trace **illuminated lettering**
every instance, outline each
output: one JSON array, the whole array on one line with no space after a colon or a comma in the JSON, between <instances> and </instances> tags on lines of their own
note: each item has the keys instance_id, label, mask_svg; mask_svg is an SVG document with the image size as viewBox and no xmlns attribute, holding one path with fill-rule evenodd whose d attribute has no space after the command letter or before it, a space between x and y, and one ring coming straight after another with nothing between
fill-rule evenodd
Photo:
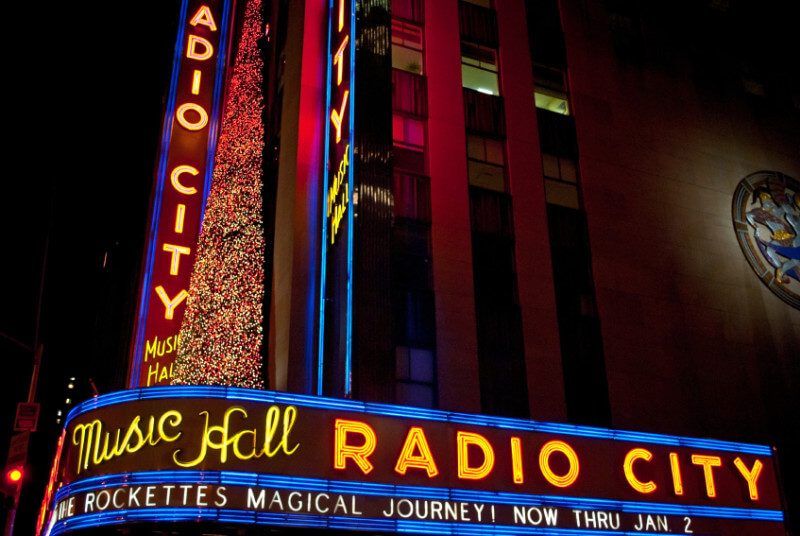
<instances>
[{"instance_id":1,"label":"illuminated lettering","mask_svg":"<svg viewBox=\"0 0 800 536\"><path fill-rule=\"evenodd\" d=\"M188 38L186 58L202 61L209 59L213 54L213 45L206 39L202 37L190 34ZM203 51L197 51L198 44L203 47Z\"/></svg>"},{"instance_id":2,"label":"illuminated lettering","mask_svg":"<svg viewBox=\"0 0 800 536\"><path fill-rule=\"evenodd\" d=\"M486 438L478 434L474 433L459 431L457 434L457 458L458 478L476 480L485 478L492 470L494 466L494 452L492 446ZM476 467L471 467L468 458L470 445L476 446L483 452L483 460L482 464Z\"/></svg>"},{"instance_id":3,"label":"illuminated lettering","mask_svg":"<svg viewBox=\"0 0 800 536\"><path fill-rule=\"evenodd\" d=\"M409 432L396 464L395 471L400 474L405 475L407 468L411 467L423 469L427 472L428 477L432 477L437 475L438 471L428 443L423 430L419 427L412 427ZM415 455L416 450L419 454Z\"/></svg>"},{"instance_id":4,"label":"illuminated lettering","mask_svg":"<svg viewBox=\"0 0 800 536\"><path fill-rule=\"evenodd\" d=\"M710 456L693 454L691 458L693 464L703 466L707 497L712 498L716 496L715 486L713 477L712 468L721 466L722 464L721 458L716 456Z\"/></svg>"},{"instance_id":5,"label":"illuminated lettering","mask_svg":"<svg viewBox=\"0 0 800 536\"><path fill-rule=\"evenodd\" d=\"M337 86L341 85L342 81L343 73L343 66L344 62L343 58L343 54L347 45L349 41L349 35L345 37L334 56L333 61L334 65L337 65Z\"/></svg>"},{"instance_id":6,"label":"illuminated lettering","mask_svg":"<svg viewBox=\"0 0 800 536\"><path fill-rule=\"evenodd\" d=\"M208 124L208 114L200 105L193 103L185 103L177 108L176 113L176 118L181 125L188 130L195 131L201 130L203 128ZM197 121L193 122L186 118L186 112L191 111L189 110L196 112L199 116Z\"/></svg>"},{"instance_id":7,"label":"illuminated lettering","mask_svg":"<svg viewBox=\"0 0 800 536\"><path fill-rule=\"evenodd\" d=\"M170 436L165 430L165 426L176 427L182 422L182 416L178 411L170 410L162 414L159 418L157 424L154 416L149 417L146 432L140 427L141 416L136 416L131 422L123 437L121 427L114 432L105 431L103 423L98 419L78 425L73 429L72 444L78 446L77 473L87 469L91 465L96 465L127 453L134 453L146 446L156 446L160 441L173 442L181 436L180 432Z\"/></svg>"},{"instance_id":8,"label":"illuminated lettering","mask_svg":"<svg viewBox=\"0 0 800 536\"><path fill-rule=\"evenodd\" d=\"M169 367L165 364L161 364L155 361L155 363L148 365L147 379L146 386L154 385L160 382L168 380L173 376L173 362L169 362Z\"/></svg>"},{"instance_id":9,"label":"illuminated lettering","mask_svg":"<svg viewBox=\"0 0 800 536\"><path fill-rule=\"evenodd\" d=\"M658 488L653 481L645 482L640 481L634 474L633 469L634 462L641 459L646 461L650 461L654 455L649 451L642 448L634 448L629 451L626 456L623 465L624 474L626 479L633 489L640 493L646 494L654 491Z\"/></svg>"},{"instance_id":10,"label":"illuminated lettering","mask_svg":"<svg viewBox=\"0 0 800 536\"><path fill-rule=\"evenodd\" d=\"M205 461L210 449L219 451L220 463L227 463L229 450L234 457L240 460L247 460L264 456L271 458L281 452L289 457L298 449L299 443L289 448L289 436L295 421L297 411L294 406L287 406L281 416L278 406L270 406L266 413L263 431L264 439L261 449L257 449L257 440L258 430L254 428L247 428L234 433L232 430L231 419L234 414L239 414L242 420L246 420L248 416L247 411L239 406L230 406L223 415L222 425L209 425L210 416L208 411L203 411L199 414L205 417L205 425L197 455L194 459L184 462L179 459L183 449L177 449L173 454L173 461L179 466L184 468L197 466ZM278 428L282 422L281 436L276 445L273 446ZM219 441L214 441L214 436L219 437Z\"/></svg>"},{"instance_id":11,"label":"illuminated lettering","mask_svg":"<svg viewBox=\"0 0 800 536\"><path fill-rule=\"evenodd\" d=\"M209 7L203 4L189 22L192 26L203 25L208 27L212 31L216 31L217 29L214 19Z\"/></svg>"},{"instance_id":12,"label":"illuminated lettering","mask_svg":"<svg viewBox=\"0 0 800 536\"><path fill-rule=\"evenodd\" d=\"M182 185L179 179L180 175L184 173L188 173L195 176L199 174L199 171L194 167L187 165L181 165L174 168L170 176L172 186L179 192L186 195L196 194L197 190L195 187L186 187Z\"/></svg>"},{"instance_id":13,"label":"illuminated lettering","mask_svg":"<svg viewBox=\"0 0 800 536\"><path fill-rule=\"evenodd\" d=\"M539 463L542 474L548 482L558 487L567 487L573 484L577 480L579 473L579 463L577 455L570 445L560 440L552 440L543 445L539 457ZM558 475L552 471L549 462L550 456L555 452L560 452L566 456L569 463L569 471L564 475Z\"/></svg>"},{"instance_id":14,"label":"illuminated lettering","mask_svg":"<svg viewBox=\"0 0 800 536\"><path fill-rule=\"evenodd\" d=\"M164 243L163 247L163 251L167 252L171 252L170 273L172 275L177 275L179 271L179 267L180 255L185 254L189 255L191 251L190 248L171 244Z\"/></svg>"},{"instance_id":15,"label":"illuminated lettering","mask_svg":"<svg viewBox=\"0 0 800 536\"><path fill-rule=\"evenodd\" d=\"M175 220L175 225L174 229L176 233L183 233L183 226L185 217L186 205L182 204L178 204L177 206Z\"/></svg>"},{"instance_id":16,"label":"illuminated lettering","mask_svg":"<svg viewBox=\"0 0 800 536\"><path fill-rule=\"evenodd\" d=\"M740 457L735 457L734 464L745 479L747 483L749 492L750 499L754 501L759 500L759 496L757 486L756 484L764 465L757 458L755 461L752 468L748 470L746 465Z\"/></svg>"},{"instance_id":17,"label":"illuminated lettering","mask_svg":"<svg viewBox=\"0 0 800 536\"><path fill-rule=\"evenodd\" d=\"M338 31L342 31L344 24L344 4L345 0L339 0L338 26Z\"/></svg>"},{"instance_id":18,"label":"illuminated lettering","mask_svg":"<svg viewBox=\"0 0 800 536\"><path fill-rule=\"evenodd\" d=\"M377 445L376 436L374 431L370 426L363 422L340 419L336 419L335 424L334 453L334 468L339 469L345 469L347 457L352 459L365 475L373 470L374 466L367 458L373 453ZM362 436L364 440L363 445L352 445L347 443L347 434L358 434Z\"/></svg>"},{"instance_id":19,"label":"illuminated lettering","mask_svg":"<svg viewBox=\"0 0 800 536\"><path fill-rule=\"evenodd\" d=\"M191 93L194 95L198 95L200 91L201 76L202 74L200 70L194 70L193 73L192 80Z\"/></svg>"},{"instance_id":20,"label":"illuminated lettering","mask_svg":"<svg viewBox=\"0 0 800 536\"><path fill-rule=\"evenodd\" d=\"M336 130L336 142L341 141L341 124L347 104L347 100L349 95L349 90L345 90L342 100L342 103L339 110L333 109L331 112L331 120L333 123Z\"/></svg>"},{"instance_id":21,"label":"illuminated lettering","mask_svg":"<svg viewBox=\"0 0 800 536\"><path fill-rule=\"evenodd\" d=\"M669 454L670 460L670 465L672 474L673 484L673 488L675 495L680 496L684 494L682 483L682 479L680 469L679 461L677 453L672 452Z\"/></svg>"},{"instance_id":22,"label":"illuminated lettering","mask_svg":"<svg viewBox=\"0 0 800 536\"><path fill-rule=\"evenodd\" d=\"M154 337L154 339L146 341L145 362L152 358L153 359L163 356L166 353L171 353L176 350L180 339L179 333L159 342L158 336Z\"/></svg>"},{"instance_id":23,"label":"illuminated lettering","mask_svg":"<svg viewBox=\"0 0 800 536\"><path fill-rule=\"evenodd\" d=\"M165 319L170 320L173 318L175 308L188 297L188 293L186 290L182 290L172 299L169 298L163 286L158 285L155 290L165 307Z\"/></svg>"},{"instance_id":24,"label":"illuminated lettering","mask_svg":"<svg viewBox=\"0 0 800 536\"><path fill-rule=\"evenodd\" d=\"M517 437L511 437L512 466L513 480L515 484L522 484L524 481L521 451L521 440Z\"/></svg>"}]
</instances>

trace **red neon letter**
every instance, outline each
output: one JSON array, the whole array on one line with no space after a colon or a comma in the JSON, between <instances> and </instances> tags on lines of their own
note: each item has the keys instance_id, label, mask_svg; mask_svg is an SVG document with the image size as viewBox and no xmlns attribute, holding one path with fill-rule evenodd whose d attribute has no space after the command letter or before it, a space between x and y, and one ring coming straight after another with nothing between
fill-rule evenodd
<instances>
[{"instance_id":1,"label":"red neon letter","mask_svg":"<svg viewBox=\"0 0 800 536\"><path fill-rule=\"evenodd\" d=\"M198 175L199 171L194 167L187 165L182 165L174 168L170 177L172 185L176 190L182 194L191 195L197 192L196 187L186 187L181 184L179 180L179 176L184 173L188 173L192 175Z\"/></svg>"},{"instance_id":2,"label":"red neon letter","mask_svg":"<svg viewBox=\"0 0 800 536\"><path fill-rule=\"evenodd\" d=\"M176 295L174 299L170 299L167 295L165 289L160 285L155 288L155 290L165 307L165 319L171 320L174 314L174 310L188 295L187 290L182 290Z\"/></svg>"},{"instance_id":3,"label":"red neon letter","mask_svg":"<svg viewBox=\"0 0 800 536\"><path fill-rule=\"evenodd\" d=\"M349 94L349 90L345 90L343 97L342 104L339 111L335 109L331 111L331 119L336 129L336 142L338 143L341 139L341 126L342 118L346 109L347 101Z\"/></svg>"},{"instance_id":4,"label":"red neon letter","mask_svg":"<svg viewBox=\"0 0 800 536\"><path fill-rule=\"evenodd\" d=\"M763 464L758 459L754 462L752 470L748 470L742 459L738 457L734 460L734 464L745 479L748 485L750 497L751 500L755 501L759 500L759 497L756 483L763 468Z\"/></svg>"},{"instance_id":5,"label":"red neon letter","mask_svg":"<svg viewBox=\"0 0 800 536\"><path fill-rule=\"evenodd\" d=\"M691 459L693 464L703 466L704 475L706 487L707 496L711 498L716 497L715 487L713 478L712 467L722 466L721 457L700 455L693 454Z\"/></svg>"},{"instance_id":6,"label":"red neon letter","mask_svg":"<svg viewBox=\"0 0 800 536\"><path fill-rule=\"evenodd\" d=\"M626 479L633 489L640 493L646 494L655 491L657 487L655 483L651 481L647 482L642 482L635 477L633 470L634 462L639 459L643 459L646 461L650 461L654 455L649 451L642 448L634 448L627 453L623 465L624 474Z\"/></svg>"},{"instance_id":7,"label":"red neon letter","mask_svg":"<svg viewBox=\"0 0 800 536\"><path fill-rule=\"evenodd\" d=\"M524 479L521 455L521 440L517 437L512 437L511 440L512 462L513 483L520 484L524 483Z\"/></svg>"},{"instance_id":8,"label":"red neon letter","mask_svg":"<svg viewBox=\"0 0 800 536\"><path fill-rule=\"evenodd\" d=\"M552 440L545 444L540 451L539 460L540 470L547 481L558 487L567 487L573 484L577 479L579 472L579 463L578 458L574 450L565 442L558 440ZM555 474L550 467L549 462L550 455L557 451L562 453L567 457L570 466L568 472L563 476Z\"/></svg>"},{"instance_id":9,"label":"red neon letter","mask_svg":"<svg viewBox=\"0 0 800 536\"><path fill-rule=\"evenodd\" d=\"M346 469L346 458L352 458L365 475L371 472L374 467L367 457L373 453L376 447L376 434L367 424L362 422L339 419L335 420L334 459L334 468L339 469ZM360 446L351 445L347 444L347 433L356 433L362 435L364 439L364 444Z\"/></svg>"},{"instance_id":10,"label":"red neon letter","mask_svg":"<svg viewBox=\"0 0 800 536\"><path fill-rule=\"evenodd\" d=\"M678 456L677 453L672 453L671 451L670 455L670 464L672 473L674 493L679 496L684 494L683 488Z\"/></svg>"},{"instance_id":11,"label":"red neon letter","mask_svg":"<svg viewBox=\"0 0 800 536\"><path fill-rule=\"evenodd\" d=\"M181 125L188 130L196 131L200 130L206 126L208 122L208 116L205 110L197 104L193 103L185 103L178 108L176 112L176 118ZM191 122L186 119L185 115L188 110L192 110L199 114L199 119L195 122Z\"/></svg>"},{"instance_id":12,"label":"red neon letter","mask_svg":"<svg viewBox=\"0 0 800 536\"><path fill-rule=\"evenodd\" d=\"M189 23L193 26L197 26L199 24L206 26L212 31L216 31L217 29L213 16L208 6L203 5L192 18Z\"/></svg>"},{"instance_id":13,"label":"red neon letter","mask_svg":"<svg viewBox=\"0 0 800 536\"><path fill-rule=\"evenodd\" d=\"M186 58L198 60L208 60L213 54L213 46L207 39L190 34L188 38ZM203 46L203 52L199 52L196 50L198 44Z\"/></svg>"},{"instance_id":14,"label":"red neon letter","mask_svg":"<svg viewBox=\"0 0 800 536\"><path fill-rule=\"evenodd\" d=\"M343 54L346 46L349 40L349 36L345 36L345 38L341 44L334 57L333 63L337 66L337 86L341 85L343 72Z\"/></svg>"},{"instance_id":15,"label":"red neon letter","mask_svg":"<svg viewBox=\"0 0 800 536\"><path fill-rule=\"evenodd\" d=\"M396 464L395 471L400 474L405 475L408 467L422 468L426 470L428 477L432 477L438 475L438 470L435 463L428 443L423 430L419 427L412 427L409 432ZM419 455L414 455L415 450L419 450Z\"/></svg>"},{"instance_id":16,"label":"red neon letter","mask_svg":"<svg viewBox=\"0 0 800 536\"><path fill-rule=\"evenodd\" d=\"M178 275L179 266L180 254L188 254L191 252L190 248L171 244L164 243L163 250L172 253L171 257L170 272L171 275Z\"/></svg>"},{"instance_id":17,"label":"red neon letter","mask_svg":"<svg viewBox=\"0 0 800 536\"><path fill-rule=\"evenodd\" d=\"M460 431L457 434L457 456L458 478L478 480L484 478L492 471L494 464L494 454L492 446L486 438L478 434ZM474 445L480 448L483 453L483 463L477 467L470 467L468 457L468 449L469 445Z\"/></svg>"}]
</instances>

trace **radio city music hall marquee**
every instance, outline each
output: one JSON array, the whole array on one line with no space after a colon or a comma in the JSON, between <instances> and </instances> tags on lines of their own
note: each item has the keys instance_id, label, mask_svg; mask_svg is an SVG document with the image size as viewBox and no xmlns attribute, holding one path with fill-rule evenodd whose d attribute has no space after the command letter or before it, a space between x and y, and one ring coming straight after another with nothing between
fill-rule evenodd
<instances>
[{"instance_id":1,"label":"radio city music hall marquee","mask_svg":"<svg viewBox=\"0 0 800 536\"><path fill-rule=\"evenodd\" d=\"M520 534L604 532L665 534L784 535L785 527L771 449L764 446L563 425L233 388L211 387L156 387L104 395L78 406L69 417L59 469L61 486L55 496L49 534L60 534L84 527L142 522L198 521L404 532Z\"/></svg>"}]
</instances>

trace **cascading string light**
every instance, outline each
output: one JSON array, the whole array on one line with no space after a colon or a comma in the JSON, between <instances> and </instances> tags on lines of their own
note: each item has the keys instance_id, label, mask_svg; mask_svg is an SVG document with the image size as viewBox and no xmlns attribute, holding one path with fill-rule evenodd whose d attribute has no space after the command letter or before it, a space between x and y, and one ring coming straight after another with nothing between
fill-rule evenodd
<instances>
[{"instance_id":1,"label":"cascading string light","mask_svg":"<svg viewBox=\"0 0 800 536\"><path fill-rule=\"evenodd\" d=\"M264 284L263 258L265 245L262 210L262 157L264 144L263 109L263 66L258 41L263 32L262 0L249 0L246 7L241 38L232 75L216 153L211 192L208 199L183 321L172 383L179 385L219 385L262 389L261 356Z\"/></svg>"}]
</instances>

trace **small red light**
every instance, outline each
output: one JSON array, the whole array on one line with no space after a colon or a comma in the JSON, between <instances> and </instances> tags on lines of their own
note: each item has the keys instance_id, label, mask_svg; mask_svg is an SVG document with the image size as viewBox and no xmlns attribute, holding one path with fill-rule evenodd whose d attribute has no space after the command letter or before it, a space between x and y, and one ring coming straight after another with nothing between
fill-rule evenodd
<instances>
[{"instance_id":1,"label":"small red light","mask_svg":"<svg viewBox=\"0 0 800 536\"><path fill-rule=\"evenodd\" d=\"M21 481L23 474L22 470L18 468L14 468L14 469L9 470L7 474L9 481L16 483L17 482Z\"/></svg>"}]
</instances>

